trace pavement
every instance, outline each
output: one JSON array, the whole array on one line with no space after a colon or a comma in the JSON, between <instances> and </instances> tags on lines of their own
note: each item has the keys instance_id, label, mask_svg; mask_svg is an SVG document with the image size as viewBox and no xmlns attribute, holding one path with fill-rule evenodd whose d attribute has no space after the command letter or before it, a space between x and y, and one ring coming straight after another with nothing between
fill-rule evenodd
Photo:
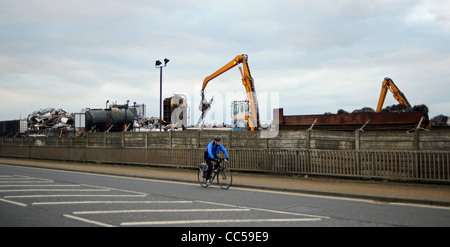
<instances>
[{"instance_id":1,"label":"pavement","mask_svg":"<svg viewBox=\"0 0 450 247\"><path fill-rule=\"evenodd\" d=\"M450 207L450 184L439 184L383 181L379 180L366 180L346 179L281 175L263 174L245 173L233 171L233 183L231 189L235 187L289 192L313 195L353 198L368 200L380 203L410 203ZM192 183L197 183L197 174L196 170L152 166L134 165L105 164L99 163L87 163L11 158L0 157L0 164L4 164L55 169L82 172L133 177L174 181Z\"/></svg>"}]
</instances>

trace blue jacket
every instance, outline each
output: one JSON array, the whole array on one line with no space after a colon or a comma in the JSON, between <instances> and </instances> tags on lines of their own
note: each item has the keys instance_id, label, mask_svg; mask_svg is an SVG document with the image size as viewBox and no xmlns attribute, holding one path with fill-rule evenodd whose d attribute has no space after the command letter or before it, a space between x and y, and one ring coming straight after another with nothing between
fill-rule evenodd
<instances>
[{"instance_id":1,"label":"blue jacket","mask_svg":"<svg viewBox=\"0 0 450 247\"><path fill-rule=\"evenodd\" d=\"M218 146L217 147L212 140L208 145L205 151L208 153L208 157L212 159L214 159L219 153L221 151L224 153L225 157L225 158L229 158L227 151L223 145L221 144Z\"/></svg>"}]
</instances>

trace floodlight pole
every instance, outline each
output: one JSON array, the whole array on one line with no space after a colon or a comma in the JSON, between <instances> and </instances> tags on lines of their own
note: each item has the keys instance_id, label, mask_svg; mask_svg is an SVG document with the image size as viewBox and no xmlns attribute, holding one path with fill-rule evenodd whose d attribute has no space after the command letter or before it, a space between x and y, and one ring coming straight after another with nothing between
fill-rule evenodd
<instances>
[{"instance_id":1,"label":"floodlight pole","mask_svg":"<svg viewBox=\"0 0 450 247\"><path fill-rule=\"evenodd\" d=\"M166 66L169 61L169 59L165 58L164 61L164 65L162 65L161 61L157 60L155 63L155 67L158 68L160 68L160 92L159 109L159 129L161 133L162 125L162 68Z\"/></svg>"},{"instance_id":2,"label":"floodlight pole","mask_svg":"<svg viewBox=\"0 0 450 247\"><path fill-rule=\"evenodd\" d=\"M160 66L160 92L159 109L159 129L161 133L162 119L162 68L164 67Z\"/></svg>"}]
</instances>

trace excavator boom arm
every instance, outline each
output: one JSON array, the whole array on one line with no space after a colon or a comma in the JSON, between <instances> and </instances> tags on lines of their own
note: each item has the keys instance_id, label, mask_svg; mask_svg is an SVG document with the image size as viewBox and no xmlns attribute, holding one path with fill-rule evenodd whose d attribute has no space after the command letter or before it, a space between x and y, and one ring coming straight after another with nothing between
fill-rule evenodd
<instances>
[{"instance_id":1,"label":"excavator boom arm","mask_svg":"<svg viewBox=\"0 0 450 247\"><path fill-rule=\"evenodd\" d=\"M210 81L224 73L231 69L240 63L247 60L247 57L244 55L238 55L231 61L209 76L204 79L202 87L202 93L204 91L206 87L209 82Z\"/></svg>"},{"instance_id":2,"label":"excavator boom arm","mask_svg":"<svg viewBox=\"0 0 450 247\"><path fill-rule=\"evenodd\" d=\"M377 112L381 111L385 100L386 96L388 90L391 91L394 97L399 103L411 108L411 106L406 97L399 89L391 79L386 77L382 83L382 87L380 96L377 107Z\"/></svg>"},{"instance_id":3,"label":"excavator boom arm","mask_svg":"<svg viewBox=\"0 0 450 247\"><path fill-rule=\"evenodd\" d=\"M237 56L231 61L209 76L204 79L202 87L202 97L204 97L204 91L207 85L210 81L224 73L233 68L237 65L243 63L243 70L239 67L242 77L242 81L246 91L248 100L250 104L249 106L250 110L250 118L249 125L252 131L253 130L260 127L259 118L258 102L257 101L255 88L253 80L251 76L249 67L247 61L247 55L242 54Z\"/></svg>"}]
</instances>

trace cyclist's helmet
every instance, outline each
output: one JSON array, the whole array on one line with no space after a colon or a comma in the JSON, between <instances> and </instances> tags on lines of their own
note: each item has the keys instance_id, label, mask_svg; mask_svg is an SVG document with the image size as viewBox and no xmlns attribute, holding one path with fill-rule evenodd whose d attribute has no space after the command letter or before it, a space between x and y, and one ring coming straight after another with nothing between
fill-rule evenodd
<instances>
[{"instance_id":1,"label":"cyclist's helmet","mask_svg":"<svg viewBox=\"0 0 450 247\"><path fill-rule=\"evenodd\" d=\"M214 139L214 141L217 141L221 142L222 140L223 139L219 136L215 136Z\"/></svg>"}]
</instances>

